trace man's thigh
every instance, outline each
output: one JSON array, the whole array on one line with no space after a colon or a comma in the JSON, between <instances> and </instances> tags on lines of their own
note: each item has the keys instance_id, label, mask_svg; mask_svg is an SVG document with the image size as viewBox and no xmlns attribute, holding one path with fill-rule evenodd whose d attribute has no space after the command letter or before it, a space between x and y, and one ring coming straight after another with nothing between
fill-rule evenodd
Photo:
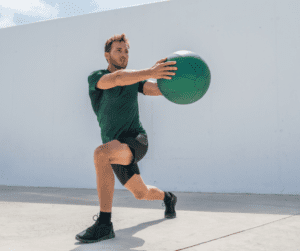
<instances>
[{"instance_id":1,"label":"man's thigh","mask_svg":"<svg viewBox=\"0 0 300 251\"><path fill-rule=\"evenodd\" d=\"M117 140L114 140L98 147L95 151L95 156L101 155L103 154L108 157L111 164L128 165L131 163L134 157L128 145Z\"/></svg>"},{"instance_id":2,"label":"man's thigh","mask_svg":"<svg viewBox=\"0 0 300 251\"><path fill-rule=\"evenodd\" d=\"M133 155L133 159L131 164L139 162L146 154L148 150L148 142L147 135L145 134L140 134L135 137L136 138L131 137L123 138L119 139L120 142L126 144L130 149Z\"/></svg>"},{"instance_id":3,"label":"man's thigh","mask_svg":"<svg viewBox=\"0 0 300 251\"><path fill-rule=\"evenodd\" d=\"M119 141L124 144L125 144L129 147L132 152L133 156L132 162L127 165L113 164L112 163L112 167L117 177L122 185L125 186L125 184L134 177L135 174L140 175L139 167L138 166L137 162L138 162L146 155L148 148L148 144L147 135L143 134L139 134L138 136L134 138L132 137L120 138Z\"/></svg>"}]
</instances>

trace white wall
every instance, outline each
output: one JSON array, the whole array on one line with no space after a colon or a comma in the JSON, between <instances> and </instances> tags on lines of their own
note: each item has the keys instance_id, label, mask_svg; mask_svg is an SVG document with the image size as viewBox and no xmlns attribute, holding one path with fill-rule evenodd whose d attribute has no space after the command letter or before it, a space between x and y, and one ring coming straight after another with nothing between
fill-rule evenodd
<instances>
[{"instance_id":1,"label":"white wall","mask_svg":"<svg viewBox=\"0 0 300 251\"><path fill-rule=\"evenodd\" d=\"M296 0L205 0L172 0L170 1L14 27L0 30L0 79L1 83L0 100L0 184L16 186L96 188L96 179L93 158L94 150L101 144L100 129L89 99L87 77L92 71L107 68L104 52L105 40L115 34L126 34L131 44L129 63L127 69L143 69L151 67L160 59L178 50L190 50L200 55L210 67L212 78L210 89L202 99L190 105L177 105L162 97L139 96L140 119L149 136L149 151L139 164L142 177L146 184L153 185L163 190L174 191L241 193L300 194L300 160L300 78L299 74L300 58L300 2ZM116 178L115 189L125 189Z\"/></svg>"}]
</instances>

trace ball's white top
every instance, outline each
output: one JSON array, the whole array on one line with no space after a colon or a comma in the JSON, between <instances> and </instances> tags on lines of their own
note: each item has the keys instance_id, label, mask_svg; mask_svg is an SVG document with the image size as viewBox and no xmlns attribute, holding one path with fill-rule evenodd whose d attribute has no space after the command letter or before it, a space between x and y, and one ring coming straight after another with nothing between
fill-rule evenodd
<instances>
[{"instance_id":1,"label":"ball's white top","mask_svg":"<svg viewBox=\"0 0 300 251\"><path fill-rule=\"evenodd\" d=\"M178 54L183 56L189 53L191 53L191 51L183 50L178 51L174 52L174 54Z\"/></svg>"}]
</instances>

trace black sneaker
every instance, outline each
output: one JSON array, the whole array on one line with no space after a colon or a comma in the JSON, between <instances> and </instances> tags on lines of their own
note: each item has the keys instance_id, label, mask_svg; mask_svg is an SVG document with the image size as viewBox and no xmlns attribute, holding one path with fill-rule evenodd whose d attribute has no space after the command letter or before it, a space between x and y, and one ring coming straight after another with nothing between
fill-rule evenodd
<instances>
[{"instance_id":1,"label":"black sneaker","mask_svg":"<svg viewBox=\"0 0 300 251\"><path fill-rule=\"evenodd\" d=\"M94 215L93 220L97 222L95 222L94 225L88 228L80 233L76 235L75 239L81 242L88 243L98 242L101 241L109 239L115 238L115 234L113 229L113 225L112 222L108 224L99 223L100 217L99 215L96 221L94 217L98 215Z\"/></svg>"},{"instance_id":2,"label":"black sneaker","mask_svg":"<svg viewBox=\"0 0 300 251\"><path fill-rule=\"evenodd\" d=\"M177 195L176 197L173 193L169 192L168 192L171 196L172 197L170 201L166 203L162 202L164 203L161 205L165 204L165 209L166 207L165 214L165 218L176 218L176 215L175 206L177 202Z\"/></svg>"}]
</instances>

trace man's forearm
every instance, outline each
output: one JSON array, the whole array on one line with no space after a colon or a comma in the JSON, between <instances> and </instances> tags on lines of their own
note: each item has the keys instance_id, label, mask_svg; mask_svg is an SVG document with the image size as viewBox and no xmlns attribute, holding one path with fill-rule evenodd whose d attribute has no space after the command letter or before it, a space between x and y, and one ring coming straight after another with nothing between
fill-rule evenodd
<instances>
[{"instance_id":1,"label":"man's forearm","mask_svg":"<svg viewBox=\"0 0 300 251\"><path fill-rule=\"evenodd\" d=\"M151 73L150 69L138 70L128 70L124 69L122 70L118 70L118 73L116 79L116 85L119 86L125 86L134 84L147 79L151 78Z\"/></svg>"}]
</instances>

